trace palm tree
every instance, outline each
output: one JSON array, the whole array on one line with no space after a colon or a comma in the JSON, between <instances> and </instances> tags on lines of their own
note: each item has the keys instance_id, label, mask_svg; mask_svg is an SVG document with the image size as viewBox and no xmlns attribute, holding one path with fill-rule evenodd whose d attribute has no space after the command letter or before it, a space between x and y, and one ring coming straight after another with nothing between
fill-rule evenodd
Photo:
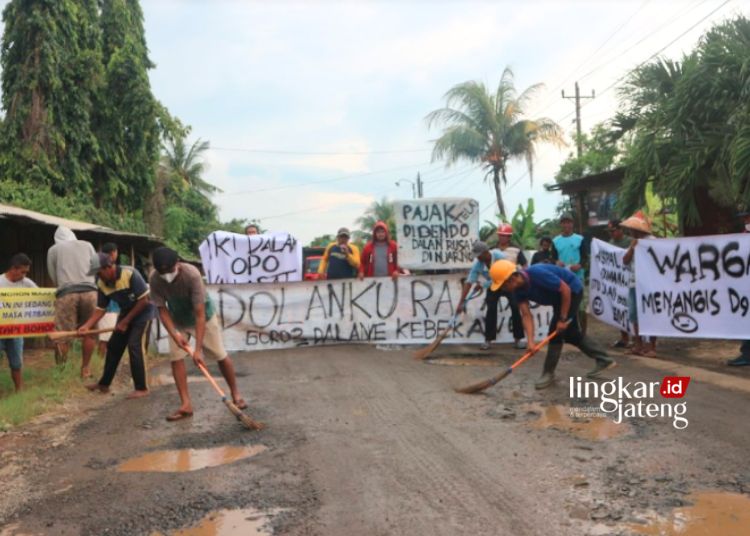
<instances>
[{"instance_id":1,"label":"palm tree","mask_svg":"<svg viewBox=\"0 0 750 536\"><path fill-rule=\"evenodd\" d=\"M499 213L506 220L506 213L500 185L507 185L507 162L512 159L526 159L530 179L533 179L533 166L537 142L550 142L560 146L565 144L560 126L549 118L541 118L533 120L523 118L527 106L534 93L543 86L539 84L533 85L518 95L514 86L512 69L506 67L495 92L490 93L483 83L470 81L454 86L445 95L446 107L431 112L426 118L429 128L440 122L445 125L442 135L434 141L432 160L446 159L448 166L461 159L479 163L487 170L485 180L492 177Z\"/></svg>"},{"instance_id":2,"label":"palm tree","mask_svg":"<svg viewBox=\"0 0 750 536\"><path fill-rule=\"evenodd\" d=\"M183 187L195 189L204 196L221 191L219 188L205 181L202 177L207 168L202 160L204 154L209 148L209 142L198 139L188 148L184 138L179 138L175 141L170 141L168 146L163 146L163 154L159 165L164 167L175 177L181 179Z\"/></svg>"},{"instance_id":3,"label":"palm tree","mask_svg":"<svg viewBox=\"0 0 750 536\"><path fill-rule=\"evenodd\" d=\"M368 241L371 237L371 233L374 226L378 221L384 221L388 226L391 237L395 239L395 233L396 229L395 220L395 211L393 203L384 197L379 201L375 201L365 210L364 214L355 220L355 222L361 230L355 231L355 238L364 241Z\"/></svg>"}]
</instances>

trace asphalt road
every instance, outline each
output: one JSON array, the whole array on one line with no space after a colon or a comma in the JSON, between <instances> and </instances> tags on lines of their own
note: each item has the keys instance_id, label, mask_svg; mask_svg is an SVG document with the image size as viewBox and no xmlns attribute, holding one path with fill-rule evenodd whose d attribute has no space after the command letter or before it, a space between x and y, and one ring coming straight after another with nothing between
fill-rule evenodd
<instances>
[{"instance_id":1,"label":"asphalt road","mask_svg":"<svg viewBox=\"0 0 750 536\"><path fill-rule=\"evenodd\" d=\"M741 494L750 494L750 466L747 462L749 440L750 373L703 369L667 356L657 361L622 357L606 379L658 382L666 375L693 375L686 396L688 426L680 431L669 417L626 418L621 428L591 416L569 422L570 407L598 406L596 398L570 397L567 377L583 375L592 361L574 350L567 350L557 372L560 380L553 388L539 392L532 388L544 358L537 355L500 384L480 395L458 395L452 389L493 375L519 355L518 351L503 346L490 357L468 348L442 347L435 365L413 361L408 350L379 350L371 346L339 346L235 355L234 359L251 416L268 424L260 433L244 430L194 371L190 385L196 411L194 418L168 424L163 417L176 407L177 396L162 363L151 373L157 384L148 398L125 401L126 383L112 396L86 394L56 414L0 437L0 479L4 482L0 510L4 536L13 534L98 535L174 534L224 510L254 509L258 515L242 515L233 521L234 532L208 528L190 534L395 535L518 535L665 534L673 515L702 502L704 493L722 493L717 503L743 506ZM179 449L209 449L253 446L252 456L192 471L158 472L123 472L120 464L146 454ZM711 534L738 534L726 519L717 521ZM155 467L170 470L168 459L159 459ZM206 458L218 464L226 452Z\"/></svg>"}]
</instances>

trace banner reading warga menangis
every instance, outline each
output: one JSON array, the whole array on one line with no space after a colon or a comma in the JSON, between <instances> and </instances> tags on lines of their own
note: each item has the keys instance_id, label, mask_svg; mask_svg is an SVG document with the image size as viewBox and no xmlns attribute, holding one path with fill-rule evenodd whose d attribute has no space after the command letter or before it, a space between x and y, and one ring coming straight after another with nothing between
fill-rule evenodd
<instances>
[{"instance_id":1,"label":"banner reading warga menangis","mask_svg":"<svg viewBox=\"0 0 750 536\"><path fill-rule=\"evenodd\" d=\"M0 288L0 338L27 337L41 337L54 330L54 312L55 294L56 288Z\"/></svg>"},{"instance_id":2,"label":"banner reading warga menangis","mask_svg":"<svg viewBox=\"0 0 750 536\"><path fill-rule=\"evenodd\" d=\"M461 294L461 277L457 275L443 276L403 276L394 281L389 278L352 279L332 281L286 283L269 283L261 285L211 285L207 288L217 307L225 345L228 351L245 351L345 343L391 344L425 344L432 341L439 332L448 326ZM445 342L452 343L480 342L484 340L484 297L470 300L465 318L452 331ZM498 342L513 342L506 300L502 297L498 317ZM547 333L551 316L551 307L532 307L537 338L541 339Z\"/></svg>"},{"instance_id":3,"label":"banner reading warga menangis","mask_svg":"<svg viewBox=\"0 0 750 536\"><path fill-rule=\"evenodd\" d=\"M639 330L644 335L707 338L747 339L750 335L750 233L670 239L656 239L640 240L635 250L637 299Z\"/></svg>"}]
</instances>

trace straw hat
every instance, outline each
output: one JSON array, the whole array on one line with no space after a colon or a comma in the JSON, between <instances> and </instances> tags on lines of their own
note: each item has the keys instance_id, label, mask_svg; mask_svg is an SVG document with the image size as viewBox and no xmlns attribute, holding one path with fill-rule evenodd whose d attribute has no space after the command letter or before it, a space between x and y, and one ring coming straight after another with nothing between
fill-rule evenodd
<instances>
[{"instance_id":1,"label":"straw hat","mask_svg":"<svg viewBox=\"0 0 750 536\"><path fill-rule=\"evenodd\" d=\"M651 233L651 225L645 215L641 211L637 211L634 215L626 219L620 223L621 227L638 231L649 234Z\"/></svg>"}]
</instances>

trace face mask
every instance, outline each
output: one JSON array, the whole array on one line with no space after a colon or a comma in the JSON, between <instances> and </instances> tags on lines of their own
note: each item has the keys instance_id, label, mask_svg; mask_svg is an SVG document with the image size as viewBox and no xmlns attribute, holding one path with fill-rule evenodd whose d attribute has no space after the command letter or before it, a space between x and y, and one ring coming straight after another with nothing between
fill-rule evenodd
<instances>
[{"instance_id":1,"label":"face mask","mask_svg":"<svg viewBox=\"0 0 750 536\"><path fill-rule=\"evenodd\" d=\"M161 278L167 282L167 283L171 283L176 277L178 272L174 271L176 272L172 272L164 274L159 274Z\"/></svg>"}]
</instances>

